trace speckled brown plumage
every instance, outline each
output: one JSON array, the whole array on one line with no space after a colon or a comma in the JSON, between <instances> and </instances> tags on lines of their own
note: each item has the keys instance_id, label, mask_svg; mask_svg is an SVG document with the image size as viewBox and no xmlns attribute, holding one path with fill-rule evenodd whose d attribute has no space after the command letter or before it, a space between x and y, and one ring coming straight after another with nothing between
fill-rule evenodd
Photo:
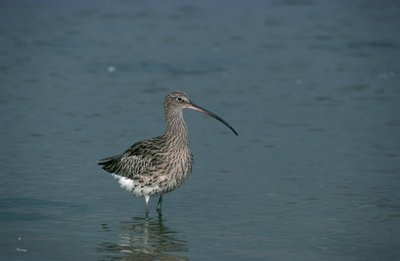
<instances>
[{"instance_id":1,"label":"speckled brown plumage","mask_svg":"<svg viewBox=\"0 0 400 261\"><path fill-rule=\"evenodd\" d=\"M190 151L187 140L187 131L183 116L182 109L186 108L201 111L219 120L230 128L237 135L236 131L227 123L219 117L212 113L192 103L189 99L186 94L180 91L175 91L166 96L164 105L166 124L166 129L164 134L160 136L135 143L127 150L122 154L100 160L98 164L103 166L103 169L111 173L118 180L122 187L132 192L135 196L144 197L146 200L146 213L148 213L148 201L151 196L160 196L157 208L161 212L162 194L173 191L183 184L191 172L193 163L193 157Z\"/></svg>"}]
</instances>

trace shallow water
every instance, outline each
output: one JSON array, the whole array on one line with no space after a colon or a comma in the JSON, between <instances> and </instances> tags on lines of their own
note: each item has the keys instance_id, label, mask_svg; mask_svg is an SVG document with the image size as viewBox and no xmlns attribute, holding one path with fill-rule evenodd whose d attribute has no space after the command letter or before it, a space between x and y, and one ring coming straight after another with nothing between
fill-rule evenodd
<instances>
[{"instance_id":1,"label":"shallow water","mask_svg":"<svg viewBox=\"0 0 400 261\"><path fill-rule=\"evenodd\" d=\"M395 1L236 1L225 2L203 1L152 1L44 1L2 1L0 8L0 113L1 124L0 256L2 260L380 260L399 260L400 208L400 118L399 109L400 5ZM120 153L136 141L161 134L164 127L162 108L163 97L172 89L182 89L190 95L193 101L223 117L239 132L238 138L219 122L195 112L184 112L195 162L193 173L180 190L165 196L163 218L158 218L155 209L156 200L152 198L150 219L144 218L144 202L118 187L114 179L96 165L98 159Z\"/></svg>"}]
</instances>

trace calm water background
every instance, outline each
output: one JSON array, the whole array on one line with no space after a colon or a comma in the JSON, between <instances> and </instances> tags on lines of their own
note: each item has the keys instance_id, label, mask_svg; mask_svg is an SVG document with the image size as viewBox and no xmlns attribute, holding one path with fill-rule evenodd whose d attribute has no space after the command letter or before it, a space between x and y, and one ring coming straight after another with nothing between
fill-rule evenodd
<instances>
[{"instance_id":1,"label":"calm water background","mask_svg":"<svg viewBox=\"0 0 400 261\"><path fill-rule=\"evenodd\" d=\"M314 0L234 1L0 1L0 8L0 158L0 260L400 260L400 85L400 5L398 1L320 1ZM98 159L122 152L136 141L161 134L165 125L162 105L165 94L174 89L183 89L197 103L220 115L233 125L240 134L237 138L221 123L195 112L185 112L195 164L193 173L183 187L165 197L163 219L157 219L153 198L151 219L144 219L144 203L119 187L115 180L95 164Z\"/></svg>"}]
</instances>

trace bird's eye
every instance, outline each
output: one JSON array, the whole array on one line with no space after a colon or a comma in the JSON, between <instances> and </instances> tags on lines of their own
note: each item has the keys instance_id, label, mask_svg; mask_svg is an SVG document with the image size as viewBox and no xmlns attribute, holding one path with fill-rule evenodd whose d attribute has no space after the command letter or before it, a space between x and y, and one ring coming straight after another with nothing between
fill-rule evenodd
<instances>
[{"instance_id":1,"label":"bird's eye","mask_svg":"<svg viewBox=\"0 0 400 261\"><path fill-rule=\"evenodd\" d=\"M183 102L183 99L181 97L177 97L176 100L179 102Z\"/></svg>"}]
</instances>

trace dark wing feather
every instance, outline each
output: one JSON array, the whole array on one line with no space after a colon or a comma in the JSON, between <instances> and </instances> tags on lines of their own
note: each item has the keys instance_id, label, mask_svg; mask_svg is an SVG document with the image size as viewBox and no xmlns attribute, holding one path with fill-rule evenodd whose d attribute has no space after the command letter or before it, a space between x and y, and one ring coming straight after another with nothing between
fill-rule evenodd
<instances>
[{"instance_id":1,"label":"dark wing feather","mask_svg":"<svg viewBox=\"0 0 400 261\"><path fill-rule=\"evenodd\" d=\"M157 170L159 165L163 162L164 155L163 150L163 140L158 137L153 139L143 141L135 143L127 150L122 154L100 160L98 164L103 166L103 169L109 172L132 179L139 176L144 175L151 175Z\"/></svg>"}]
</instances>

